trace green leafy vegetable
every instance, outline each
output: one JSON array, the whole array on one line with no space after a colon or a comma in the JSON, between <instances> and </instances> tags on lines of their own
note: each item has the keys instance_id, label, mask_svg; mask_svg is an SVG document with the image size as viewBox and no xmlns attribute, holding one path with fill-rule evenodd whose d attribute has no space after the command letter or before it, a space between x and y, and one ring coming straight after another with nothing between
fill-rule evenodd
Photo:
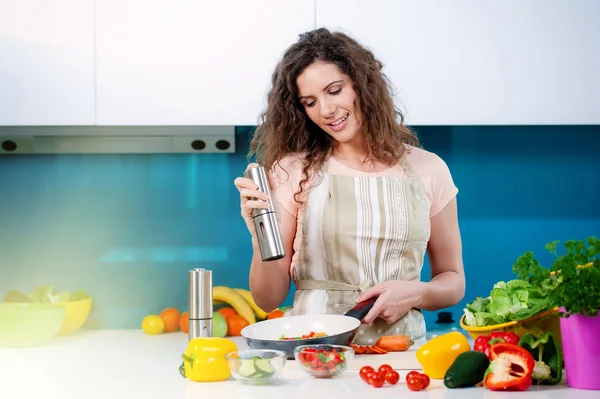
<instances>
[{"instance_id":1,"label":"green leafy vegetable","mask_svg":"<svg viewBox=\"0 0 600 399\"><path fill-rule=\"evenodd\" d=\"M56 292L52 286L37 286L31 295L27 295L15 290L8 292L4 297L4 302L26 302L49 303L53 304L65 302L71 302L86 299L90 296L85 291L81 290L71 292L67 291L60 292Z\"/></svg>"},{"instance_id":2,"label":"green leafy vegetable","mask_svg":"<svg viewBox=\"0 0 600 399\"><path fill-rule=\"evenodd\" d=\"M465 325L480 327L498 324L525 319L550 308L549 300L544 292L526 281L515 279L507 282L501 281L495 284L488 298L478 297L472 302L466 305L465 314Z\"/></svg>"},{"instance_id":3,"label":"green leafy vegetable","mask_svg":"<svg viewBox=\"0 0 600 399\"><path fill-rule=\"evenodd\" d=\"M600 307L600 238L590 237L585 240L568 240L563 245L566 253L559 255L557 249L559 241L554 241L547 244L544 248L556 257L550 268L543 267L533 256L533 252L528 252L519 258L513 267L513 273L517 274L518 278L540 287L547 293L548 301L551 307L562 307L565 311L559 313L561 317L568 317L572 314L578 314L590 316L598 315Z\"/></svg>"}]
</instances>

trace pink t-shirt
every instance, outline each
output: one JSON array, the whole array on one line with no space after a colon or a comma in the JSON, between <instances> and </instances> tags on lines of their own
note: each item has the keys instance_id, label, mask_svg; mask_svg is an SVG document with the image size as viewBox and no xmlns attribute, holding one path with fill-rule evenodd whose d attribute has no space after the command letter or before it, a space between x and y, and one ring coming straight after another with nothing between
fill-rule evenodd
<instances>
[{"instance_id":1,"label":"pink t-shirt","mask_svg":"<svg viewBox=\"0 0 600 399\"><path fill-rule=\"evenodd\" d=\"M447 164L436 154L417 147L408 146L404 154L405 158L424 186L430 210L430 218L436 215L458 194L458 189L455 185ZM295 252L292 258L292 270L296 264L302 236L302 224L304 216L304 209L295 201L294 194L298 191L300 182L302 178L302 154L291 154L286 156L273 168L274 186L272 192L273 197L280 205L297 219L297 225L293 248ZM399 164L378 172L364 172L345 166L333 157L329 159L327 171L331 175L405 177L406 175L403 167ZM310 179L301 194L300 199L306 202Z\"/></svg>"}]
</instances>

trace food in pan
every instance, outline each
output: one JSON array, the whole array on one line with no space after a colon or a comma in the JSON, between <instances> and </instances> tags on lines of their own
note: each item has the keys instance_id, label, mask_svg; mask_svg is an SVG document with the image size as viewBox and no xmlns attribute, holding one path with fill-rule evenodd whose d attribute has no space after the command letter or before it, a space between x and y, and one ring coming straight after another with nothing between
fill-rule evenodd
<instances>
[{"instance_id":1,"label":"food in pan","mask_svg":"<svg viewBox=\"0 0 600 399\"><path fill-rule=\"evenodd\" d=\"M295 337L287 337L283 335L278 339L281 340L299 340L315 338L326 337L328 333L322 332L318 332L316 333L312 330L309 334Z\"/></svg>"}]
</instances>

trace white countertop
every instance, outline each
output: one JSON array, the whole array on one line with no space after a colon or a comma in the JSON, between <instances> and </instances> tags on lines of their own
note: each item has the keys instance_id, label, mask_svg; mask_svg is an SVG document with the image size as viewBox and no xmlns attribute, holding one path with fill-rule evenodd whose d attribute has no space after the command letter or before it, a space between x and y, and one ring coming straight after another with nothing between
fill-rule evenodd
<instances>
[{"instance_id":1,"label":"white countertop","mask_svg":"<svg viewBox=\"0 0 600 399\"><path fill-rule=\"evenodd\" d=\"M508 395L519 395L519 398L572 399L600 398L600 391L575 390L563 385L551 387L531 387L528 391L516 393L490 391L483 388L447 389L440 380L432 380L427 391L411 392L403 381L408 371L396 361L395 368L400 369L401 381L394 386L386 384L381 388L371 387L361 380L356 369L347 371L334 379L314 379L295 367L291 360L275 385L257 386L244 385L232 379L224 382L196 383L181 377L178 369L181 363L180 355L187 347L187 334L180 332L155 336L146 335L140 330L103 330L99 331L83 331L70 336L56 338L51 345L43 347L14 349L0 348L0 399L109 399L132 398L155 399L211 399L224 398L247 399L255 398L268 399L307 399L342 397L355 398L399 398L408 396L418 398L453 398L462 399L483 398L487 399L504 398ZM239 349L248 348L240 337L234 339ZM385 363L388 355L377 355L377 365ZM356 355L355 360L360 359L362 355Z\"/></svg>"}]
</instances>

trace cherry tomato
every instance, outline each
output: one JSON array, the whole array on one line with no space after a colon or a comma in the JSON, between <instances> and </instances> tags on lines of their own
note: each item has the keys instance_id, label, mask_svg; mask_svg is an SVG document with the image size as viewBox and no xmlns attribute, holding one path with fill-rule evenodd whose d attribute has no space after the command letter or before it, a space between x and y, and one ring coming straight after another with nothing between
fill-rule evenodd
<instances>
[{"instance_id":1,"label":"cherry tomato","mask_svg":"<svg viewBox=\"0 0 600 399\"><path fill-rule=\"evenodd\" d=\"M392 370L392 368L391 366L387 364L383 364L378 368L378 372L384 375L385 377L385 375L388 371Z\"/></svg>"},{"instance_id":2,"label":"cherry tomato","mask_svg":"<svg viewBox=\"0 0 600 399\"><path fill-rule=\"evenodd\" d=\"M423 385L422 379L418 376L412 376L407 380L407 384L408 388L412 391L420 391L422 388L422 383Z\"/></svg>"},{"instance_id":3,"label":"cherry tomato","mask_svg":"<svg viewBox=\"0 0 600 399\"><path fill-rule=\"evenodd\" d=\"M389 370L385 375L385 381L393 385L397 383L399 381L400 377L399 373L397 371L393 370Z\"/></svg>"},{"instance_id":4,"label":"cherry tomato","mask_svg":"<svg viewBox=\"0 0 600 399\"><path fill-rule=\"evenodd\" d=\"M377 371L373 371L375 372L370 373L368 377L368 383L374 387L378 388L383 386L385 381L385 379L384 375Z\"/></svg>"},{"instance_id":5,"label":"cherry tomato","mask_svg":"<svg viewBox=\"0 0 600 399\"><path fill-rule=\"evenodd\" d=\"M370 373L374 372L374 371L373 367L369 366L365 366L360 369L359 374L361 378L362 379L366 382L368 382L368 378L367 378Z\"/></svg>"},{"instance_id":6,"label":"cherry tomato","mask_svg":"<svg viewBox=\"0 0 600 399\"><path fill-rule=\"evenodd\" d=\"M430 382L430 377L427 375L422 373L421 372L420 377L422 384L422 389L426 389L429 386Z\"/></svg>"},{"instance_id":7,"label":"cherry tomato","mask_svg":"<svg viewBox=\"0 0 600 399\"><path fill-rule=\"evenodd\" d=\"M417 371L410 371L406 376L406 381L408 381L408 379L414 376L420 376L418 375L422 374Z\"/></svg>"}]
</instances>

